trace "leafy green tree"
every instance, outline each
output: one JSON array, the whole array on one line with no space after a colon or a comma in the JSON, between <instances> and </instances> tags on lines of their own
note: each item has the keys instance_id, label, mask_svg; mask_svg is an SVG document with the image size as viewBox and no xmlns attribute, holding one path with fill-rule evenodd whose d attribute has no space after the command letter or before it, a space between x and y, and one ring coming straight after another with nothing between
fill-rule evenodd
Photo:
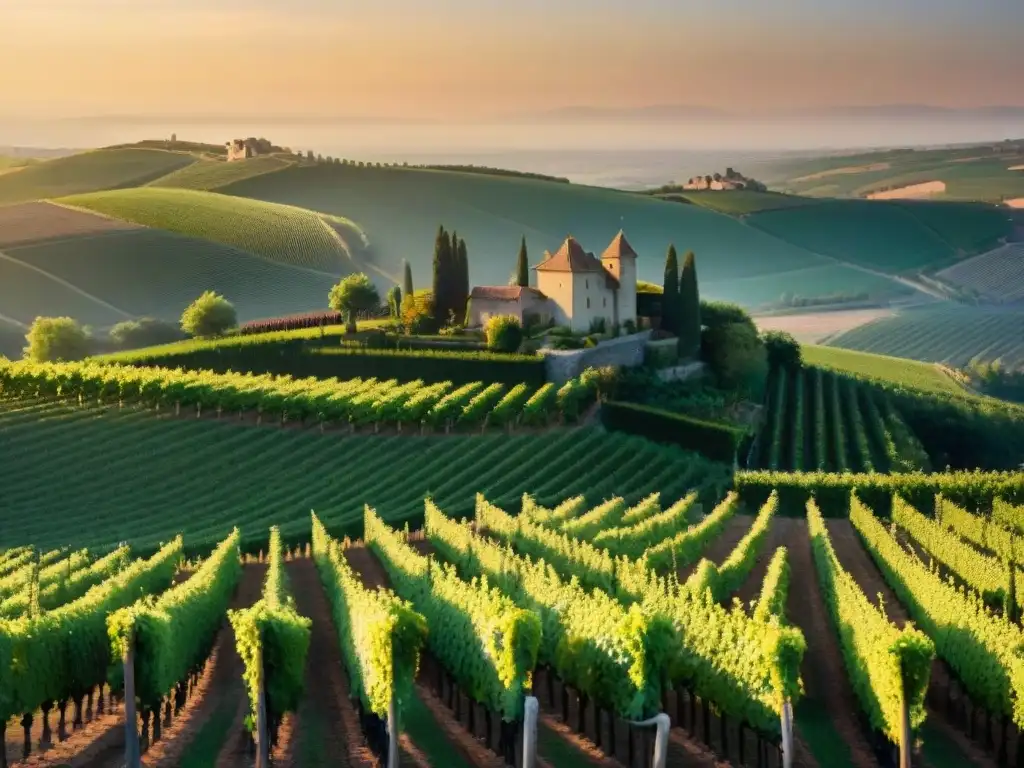
<instances>
[{"instance_id":1,"label":"leafy green tree","mask_svg":"<svg viewBox=\"0 0 1024 768\"><path fill-rule=\"evenodd\" d=\"M469 312L468 305L470 293L470 283L467 245L464 239L459 239L457 250L457 279L458 291L455 309L456 316L459 322L465 323Z\"/></svg>"},{"instance_id":2,"label":"leafy green tree","mask_svg":"<svg viewBox=\"0 0 1024 768\"><path fill-rule=\"evenodd\" d=\"M329 305L331 309L343 313L346 317L346 332L354 334L357 330L356 316L359 311L370 311L380 306L380 298L377 288L364 273L355 273L346 277L333 287L329 294Z\"/></svg>"},{"instance_id":3,"label":"leafy green tree","mask_svg":"<svg viewBox=\"0 0 1024 768\"><path fill-rule=\"evenodd\" d=\"M89 355L91 350L91 339L85 330L71 317L36 317L26 336L28 344L24 351L25 357L36 362L73 361L80 360Z\"/></svg>"},{"instance_id":4,"label":"leafy green tree","mask_svg":"<svg viewBox=\"0 0 1024 768\"><path fill-rule=\"evenodd\" d=\"M721 388L736 391L752 401L759 401L763 397L768 370L767 353L754 325L742 322L728 322L708 328L704 335L702 353Z\"/></svg>"},{"instance_id":5,"label":"leafy green tree","mask_svg":"<svg viewBox=\"0 0 1024 768\"><path fill-rule=\"evenodd\" d=\"M122 349L134 349L149 346L170 343L181 340L184 336L181 330L173 324L152 318L143 318L139 320L126 321L117 324L110 329L109 336L114 345Z\"/></svg>"},{"instance_id":6,"label":"leafy green tree","mask_svg":"<svg viewBox=\"0 0 1024 768\"><path fill-rule=\"evenodd\" d=\"M411 266L407 260L403 260L403 279L402 292L403 296L410 296L413 294L414 290Z\"/></svg>"},{"instance_id":7,"label":"leafy green tree","mask_svg":"<svg viewBox=\"0 0 1024 768\"><path fill-rule=\"evenodd\" d=\"M180 323L182 330L196 337L218 336L237 326L237 315L234 306L221 295L211 291L206 291L187 308L182 315Z\"/></svg>"},{"instance_id":8,"label":"leafy green tree","mask_svg":"<svg viewBox=\"0 0 1024 768\"><path fill-rule=\"evenodd\" d=\"M772 368L779 367L794 369L800 368L802 364L802 352L799 344L791 334L783 331L767 331L762 336L762 341L765 346L769 364Z\"/></svg>"},{"instance_id":9,"label":"leafy green tree","mask_svg":"<svg viewBox=\"0 0 1024 768\"><path fill-rule=\"evenodd\" d=\"M678 256L674 245L670 245L667 253L664 271L664 278L662 298L662 315L661 328L673 334L679 334L679 301Z\"/></svg>"},{"instance_id":10,"label":"leafy green tree","mask_svg":"<svg viewBox=\"0 0 1024 768\"><path fill-rule=\"evenodd\" d=\"M695 262L695 256L692 251L688 251L685 256L679 282L677 328L680 355L684 357L691 357L699 354L701 339L701 321L699 292Z\"/></svg>"},{"instance_id":11,"label":"leafy green tree","mask_svg":"<svg viewBox=\"0 0 1024 768\"><path fill-rule=\"evenodd\" d=\"M523 330L518 318L513 315L496 315L489 318L484 326L488 349L492 351L511 353L516 351L522 342Z\"/></svg>"},{"instance_id":12,"label":"leafy green tree","mask_svg":"<svg viewBox=\"0 0 1024 768\"><path fill-rule=\"evenodd\" d=\"M527 248L524 235L521 240L521 243L518 255L517 268L517 285L524 287L529 287L530 279Z\"/></svg>"},{"instance_id":13,"label":"leafy green tree","mask_svg":"<svg viewBox=\"0 0 1024 768\"><path fill-rule=\"evenodd\" d=\"M444 227L440 226L436 237L433 264L433 309L437 324L441 325L447 320L448 312L451 307L451 282L450 278L451 244L450 238Z\"/></svg>"}]
</instances>

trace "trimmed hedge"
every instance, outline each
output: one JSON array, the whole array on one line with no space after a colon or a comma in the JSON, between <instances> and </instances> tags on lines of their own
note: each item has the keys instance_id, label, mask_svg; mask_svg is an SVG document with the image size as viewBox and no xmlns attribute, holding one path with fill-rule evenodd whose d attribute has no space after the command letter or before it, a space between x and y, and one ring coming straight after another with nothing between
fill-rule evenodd
<instances>
[{"instance_id":1,"label":"trimmed hedge","mask_svg":"<svg viewBox=\"0 0 1024 768\"><path fill-rule=\"evenodd\" d=\"M523 383L540 387L546 379L544 358L537 356L499 354L479 351L373 349L362 347L323 346L301 339L262 343L204 345L167 354L142 354L118 357L116 362L139 366L211 370L215 372L248 371L257 374L290 375L296 378L308 377L349 379L373 377L403 381L423 380L427 384L450 381L457 385L480 381L512 385Z\"/></svg>"},{"instance_id":2,"label":"trimmed hedge","mask_svg":"<svg viewBox=\"0 0 1024 768\"><path fill-rule=\"evenodd\" d=\"M888 517L891 509L892 494L897 493L922 512L933 515L936 493L975 513L990 514L994 498L999 497L1014 503L1024 502L1024 472L997 472L967 471L943 473L865 474L820 472L792 473L764 471L736 472L734 483L742 501L749 505L761 505L775 488L779 491L781 514L803 516L806 503L813 493L822 514L832 517L848 517L851 490L856 489L861 500L883 517Z\"/></svg>"},{"instance_id":3,"label":"trimmed hedge","mask_svg":"<svg viewBox=\"0 0 1024 768\"><path fill-rule=\"evenodd\" d=\"M633 403L617 402L605 402L601 408L602 422L606 428L638 435L659 442L673 444L702 454L713 460L733 464L737 451L746 434L744 430L725 424L700 420L689 416Z\"/></svg>"}]
</instances>

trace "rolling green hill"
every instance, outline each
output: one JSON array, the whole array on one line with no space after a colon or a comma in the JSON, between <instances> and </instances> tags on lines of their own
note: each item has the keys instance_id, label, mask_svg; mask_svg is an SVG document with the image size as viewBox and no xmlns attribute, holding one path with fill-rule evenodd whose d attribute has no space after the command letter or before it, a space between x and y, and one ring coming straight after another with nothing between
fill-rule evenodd
<instances>
[{"instance_id":1,"label":"rolling green hill","mask_svg":"<svg viewBox=\"0 0 1024 768\"><path fill-rule=\"evenodd\" d=\"M190 154L151 149L133 149L97 150L37 163L13 172L0 175L0 205L101 190L116 189L144 184L194 162L196 158Z\"/></svg>"},{"instance_id":2,"label":"rolling green hill","mask_svg":"<svg viewBox=\"0 0 1024 768\"><path fill-rule=\"evenodd\" d=\"M199 191L148 187L87 194L61 198L58 202L138 224L234 247L279 263L338 275L352 271L353 264L347 243L340 237L336 228L356 229L352 223L337 217L321 216L303 209Z\"/></svg>"},{"instance_id":3,"label":"rolling green hill","mask_svg":"<svg viewBox=\"0 0 1024 768\"><path fill-rule=\"evenodd\" d=\"M702 291L705 296L753 305L775 302L784 293L866 292L883 297L907 290L885 278L849 268L765 234L734 219L694 205L684 205L606 189L479 174L399 168L365 168L325 165L290 168L220 188L221 193L297 206L353 219L367 232L378 265L396 274L404 257L411 262L417 286L429 280L434 239L439 223L457 231L469 247L473 284L505 284L514 266L520 236L525 235L532 264L541 262L544 250L554 250L571 233L589 250L599 254L621 227L639 254L639 277L661 283L665 252L669 243L696 253Z\"/></svg>"},{"instance_id":4,"label":"rolling green hill","mask_svg":"<svg viewBox=\"0 0 1024 768\"><path fill-rule=\"evenodd\" d=\"M817 199L773 192L762 192L746 190L716 191L697 191L683 190L663 193L655 196L680 202L684 201L722 213L737 216L763 211L812 205L821 201Z\"/></svg>"},{"instance_id":5,"label":"rolling green hill","mask_svg":"<svg viewBox=\"0 0 1024 768\"><path fill-rule=\"evenodd\" d=\"M829 339L828 346L964 367L974 358L984 361L1001 360L1007 366L1024 365L1024 311L1009 308L964 306L953 304L944 304L936 307L926 307L904 310L894 316L875 320Z\"/></svg>"},{"instance_id":6,"label":"rolling green hill","mask_svg":"<svg viewBox=\"0 0 1024 768\"><path fill-rule=\"evenodd\" d=\"M11 359L15 359L21 356L21 352L25 345L25 329L3 320L0 320L0 356L5 356Z\"/></svg>"},{"instance_id":7,"label":"rolling green hill","mask_svg":"<svg viewBox=\"0 0 1024 768\"><path fill-rule=\"evenodd\" d=\"M153 229L136 229L102 237L66 239L6 249L0 261L0 313L28 325L38 315L70 315L83 322L103 328L131 316L147 316L176 321L185 307L205 290L216 290L234 302L240 321L326 307L328 291L337 277L272 261L228 246Z\"/></svg>"},{"instance_id":8,"label":"rolling green hill","mask_svg":"<svg viewBox=\"0 0 1024 768\"><path fill-rule=\"evenodd\" d=\"M276 156L263 156L231 162L215 160L201 160L153 181L147 186L160 187L168 187L199 190L215 190L221 187L263 174L275 172L293 165L291 161Z\"/></svg>"},{"instance_id":9,"label":"rolling green hill","mask_svg":"<svg viewBox=\"0 0 1024 768\"><path fill-rule=\"evenodd\" d=\"M967 392L960 384L934 364L912 360L816 345L802 345L803 360L806 364L860 376L924 391L962 395Z\"/></svg>"}]
</instances>

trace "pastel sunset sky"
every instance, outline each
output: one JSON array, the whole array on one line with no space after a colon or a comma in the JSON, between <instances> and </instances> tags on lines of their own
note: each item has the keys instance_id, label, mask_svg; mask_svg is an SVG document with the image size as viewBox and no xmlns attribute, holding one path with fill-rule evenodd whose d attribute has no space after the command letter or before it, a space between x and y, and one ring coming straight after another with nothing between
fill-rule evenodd
<instances>
[{"instance_id":1,"label":"pastel sunset sky","mask_svg":"<svg viewBox=\"0 0 1024 768\"><path fill-rule=\"evenodd\" d=\"M1024 104L1024 2L1017 0L378 0L4 0L4 42L0 49L0 111L10 115L63 116L164 113L362 116L469 119L539 111L569 106L632 107L659 104L682 104L752 111L845 105L909 103L957 107Z\"/></svg>"}]
</instances>

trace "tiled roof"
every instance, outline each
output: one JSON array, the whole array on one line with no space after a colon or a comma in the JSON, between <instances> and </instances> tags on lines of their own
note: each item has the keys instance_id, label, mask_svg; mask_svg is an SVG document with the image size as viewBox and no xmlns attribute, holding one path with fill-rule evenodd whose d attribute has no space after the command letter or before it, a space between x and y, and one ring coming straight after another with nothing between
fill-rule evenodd
<instances>
[{"instance_id":1,"label":"tiled roof","mask_svg":"<svg viewBox=\"0 0 1024 768\"><path fill-rule=\"evenodd\" d=\"M593 255L586 252L576 239L570 236L564 242L557 252L553 255L548 255L546 259L533 269L544 271L581 272L590 272L605 271L600 263Z\"/></svg>"},{"instance_id":2,"label":"tiled roof","mask_svg":"<svg viewBox=\"0 0 1024 768\"><path fill-rule=\"evenodd\" d=\"M519 301L524 291L539 297L543 297L540 291L532 287L512 286L477 286L472 289L470 298L505 301Z\"/></svg>"},{"instance_id":3,"label":"tiled roof","mask_svg":"<svg viewBox=\"0 0 1024 768\"><path fill-rule=\"evenodd\" d=\"M624 233L620 230L611 243L602 255L601 259L610 258L616 258L620 259L625 257L638 258L635 251L626 239Z\"/></svg>"}]
</instances>

